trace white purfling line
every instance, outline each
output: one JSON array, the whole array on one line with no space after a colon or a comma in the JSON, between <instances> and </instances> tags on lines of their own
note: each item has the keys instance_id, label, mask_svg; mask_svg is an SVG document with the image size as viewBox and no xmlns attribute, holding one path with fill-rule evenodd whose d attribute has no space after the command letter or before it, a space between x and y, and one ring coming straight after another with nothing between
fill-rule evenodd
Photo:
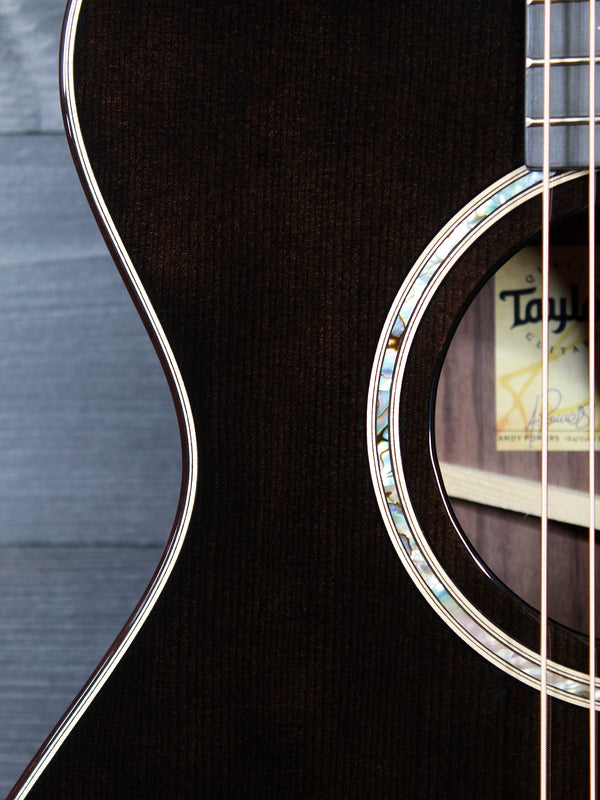
<instances>
[{"instance_id":1,"label":"white purfling line","mask_svg":"<svg viewBox=\"0 0 600 800\"><path fill-rule=\"evenodd\" d=\"M181 478L188 477L182 491L175 522L160 562L137 607L117 638L86 684L42 747L10 795L10 800L23 800L29 792L110 676L147 619L170 575L181 549L191 519L198 478L198 452L192 411L179 368L161 325L117 231L102 197L89 161L78 120L73 79L73 59L76 31L82 0L70 0L64 17L60 76L67 134L77 155L82 178L86 185L90 200L103 224L117 255L120 265L132 288L154 334L156 348L160 350L161 360L179 404L180 429L183 423L185 450L183 454L184 473Z\"/></svg>"}]
</instances>

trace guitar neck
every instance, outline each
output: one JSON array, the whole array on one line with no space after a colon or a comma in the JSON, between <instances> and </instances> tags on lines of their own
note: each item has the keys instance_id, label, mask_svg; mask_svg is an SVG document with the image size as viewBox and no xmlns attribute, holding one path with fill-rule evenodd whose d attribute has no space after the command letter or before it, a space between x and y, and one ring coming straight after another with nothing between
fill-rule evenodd
<instances>
[{"instance_id":1,"label":"guitar neck","mask_svg":"<svg viewBox=\"0 0 600 800\"><path fill-rule=\"evenodd\" d=\"M555 2L551 4L550 23L550 165L552 169L586 168L589 163L588 129L589 125L589 66L590 62L589 29L589 0L571 0L567 2ZM543 162L544 73L544 22L546 10L543 0L527 4L526 21L527 36L526 41L525 162L531 169L541 169ZM597 29L594 55L596 82L600 87L600 33ZM596 120L596 166L600 166L600 115ZM600 3L596 3L597 10L600 19Z\"/></svg>"}]
</instances>

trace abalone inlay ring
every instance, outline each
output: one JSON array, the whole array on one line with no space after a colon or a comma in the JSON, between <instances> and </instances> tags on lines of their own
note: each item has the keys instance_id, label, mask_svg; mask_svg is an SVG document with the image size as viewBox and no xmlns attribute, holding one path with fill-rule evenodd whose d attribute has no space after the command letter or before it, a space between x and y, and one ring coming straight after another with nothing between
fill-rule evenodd
<instances>
[{"instance_id":1,"label":"abalone inlay ring","mask_svg":"<svg viewBox=\"0 0 600 800\"><path fill-rule=\"evenodd\" d=\"M459 636L484 657L514 677L535 688L540 688L540 655L509 635L481 613L454 583L435 555L417 518L405 480L399 414L399 399L403 391L411 391L403 384L408 355L423 314L433 295L456 262L477 239L507 214L542 191L542 174L522 168L509 174L483 192L451 219L426 249L408 275L394 300L381 333L372 370L368 399L367 432L370 469L376 496L385 526L403 566L425 598L439 615ZM588 705L588 675L549 660L547 677L549 694L578 705ZM552 175L550 184L555 185L581 177L581 171ZM600 711L600 683L596 681L596 705Z\"/></svg>"}]
</instances>

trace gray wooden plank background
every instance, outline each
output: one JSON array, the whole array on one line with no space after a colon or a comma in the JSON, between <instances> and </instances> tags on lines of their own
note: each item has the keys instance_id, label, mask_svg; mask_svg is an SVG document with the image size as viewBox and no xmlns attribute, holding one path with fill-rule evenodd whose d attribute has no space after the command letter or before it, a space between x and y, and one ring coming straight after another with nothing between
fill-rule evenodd
<instances>
[{"instance_id":1,"label":"gray wooden plank background","mask_svg":"<svg viewBox=\"0 0 600 800\"><path fill-rule=\"evenodd\" d=\"M57 80L59 36L66 0L0 0L0 584L0 795L5 795L110 644L141 594L159 558L175 513L181 469L177 425L167 386L155 354L98 233L72 166L60 119Z\"/></svg>"}]
</instances>

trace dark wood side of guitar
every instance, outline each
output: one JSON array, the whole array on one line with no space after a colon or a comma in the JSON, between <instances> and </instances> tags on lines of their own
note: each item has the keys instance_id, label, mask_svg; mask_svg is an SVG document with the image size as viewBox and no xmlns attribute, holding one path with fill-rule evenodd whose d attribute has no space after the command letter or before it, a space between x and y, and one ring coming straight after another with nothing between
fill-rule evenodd
<instances>
[{"instance_id":1,"label":"dark wood side of guitar","mask_svg":"<svg viewBox=\"0 0 600 800\"><path fill-rule=\"evenodd\" d=\"M109 210L169 338L189 392L199 436L203 480L181 557L156 608L107 684L37 783L31 798L458 798L532 798L538 790L538 696L473 653L435 615L408 579L385 532L371 486L365 444L366 395L374 352L386 313L407 270L446 220L479 191L522 162L522 88L524 20L523 0L413 0L311 3L85 0L77 35L76 72L79 114L89 155ZM586 775L585 712L553 702L552 798L585 797ZM478 582L477 596L532 638L535 620L489 582L450 534L440 547L461 579ZM414 434L414 485L439 528L450 528L436 499L422 433ZM416 386L405 425L427 430L429 378Z\"/></svg>"}]
</instances>

